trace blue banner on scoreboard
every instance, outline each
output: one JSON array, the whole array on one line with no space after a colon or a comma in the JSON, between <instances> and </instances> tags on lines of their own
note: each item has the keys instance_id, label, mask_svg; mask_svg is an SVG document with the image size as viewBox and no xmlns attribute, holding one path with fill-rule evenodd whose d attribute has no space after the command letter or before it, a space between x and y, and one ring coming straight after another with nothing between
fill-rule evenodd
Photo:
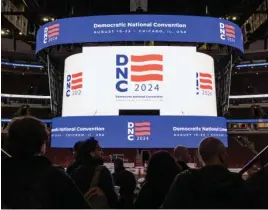
<instances>
[{"instance_id":1,"label":"blue banner on scoreboard","mask_svg":"<svg viewBox=\"0 0 268 210\"><path fill-rule=\"evenodd\" d=\"M92 117L69 117L55 118L52 120L51 143L51 147L66 148L72 148L76 141L84 140L93 136L98 140L103 148L172 148L179 144L189 148L197 148L201 140L209 136L213 136L221 140L227 147L227 135L226 122L225 118L217 117L172 116L94 116Z\"/></svg>"},{"instance_id":2,"label":"blue banner on scoreboard","mask_svg":"<svg viewBox=\"0 0 268 210\"><path fill-rule=\"evenodd\" d=\"M191 42L212 43L226 45L236 48L243 52L243 41L241 28L237 25L227 20L210 17L187 16L169 15L113 15L109 16L98 16L80 17L60 19L43 25L38 31L37 36L37 45L36 52L48 47L56 45L65 44L96 42L136 41L153 41L176 42Z\"/></svg>"}]
</instances>

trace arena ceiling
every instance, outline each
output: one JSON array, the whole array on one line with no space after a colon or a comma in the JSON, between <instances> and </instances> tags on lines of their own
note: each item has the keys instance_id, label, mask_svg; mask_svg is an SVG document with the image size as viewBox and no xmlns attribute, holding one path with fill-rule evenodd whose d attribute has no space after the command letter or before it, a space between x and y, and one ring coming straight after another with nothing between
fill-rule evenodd
<instances>
[{"instance_id":1,"label":"arena ceiling","mask_svg":"<svg viewBox=\"0 0 268 210\"><path fill-rule=\"evenodd\" d=\"M127 14L130 10L130 0L109 0L111 1L103 0L55 0L16 0L16 2L23 2L26 8L27 15L32 22L35 23L40 24L40 20L45 16L50 16L60 18L74 16L103 15L114 14ZM176 14L199 15L208 15L218 17L223 17L227 15L234 15L240 18L242 22L254 11L261 1L257 0L185 0L148 0L148 13L161 14ZM134 0L138 6L143 0Z\"/></svg>"}]
</instances>

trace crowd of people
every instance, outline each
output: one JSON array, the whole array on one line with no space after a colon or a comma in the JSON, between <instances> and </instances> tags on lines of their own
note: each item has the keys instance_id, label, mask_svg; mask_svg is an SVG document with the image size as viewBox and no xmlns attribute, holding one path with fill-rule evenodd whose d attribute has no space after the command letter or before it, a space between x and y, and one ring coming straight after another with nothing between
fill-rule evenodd
<instances>
[{"instance_id":1,"label":"crowd of people","mask_svg":"<svg viewBox=\"0 0 268 210\"><path fill-rule=\"evenodd\" d=\"M2 149L2 187L1 202L2 208L9 209L49 209L53 208L58 209L117 209L121 208L130 209L153 209L158 208L171 209L194 208L267 208L268 189L267 166L244 182L240 174L228 171L227 150L221 141L213 137L203 139L199 145L198 152L203 166L197 169L189 168L187 164L190 158L187 148L179 146L174 149L174 154L164 151L159 151L151 155L146 171L145 180L139 193L135 194L136 184L136 176L126 169L122 159L118 158L114 161L114 173L112 174L103 162L103 151L98 141L93 137L77 143L74 147L75 156L74 160L67 169L54 165L45 157L46 145L50 136L43 122L31 116L13 118L7 129L5 140L5 150ZM118 187L120 192L115 192Z\"/></svg>"}]
</instances>

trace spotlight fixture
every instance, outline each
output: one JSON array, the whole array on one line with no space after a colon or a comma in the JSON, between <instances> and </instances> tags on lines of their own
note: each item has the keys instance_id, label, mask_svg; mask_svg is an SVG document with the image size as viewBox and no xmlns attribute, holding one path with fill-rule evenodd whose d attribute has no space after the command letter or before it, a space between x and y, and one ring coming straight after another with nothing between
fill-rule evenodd
<instances>
[{"instance_id":1,"label":"spotlight fixture","mask_svg":"<svg viewBox=\"0 0 268 210\"><path fill-rule=\"evenodd\" d=\"M1 29L1 35L8 35L10 32L8 29Z\"/></svg>"},{"instance_id":2,"label":"spotlight fixture","mask_svg":"<svg viewBox=\"0 0 268 210\"><path fill-rule=\"evenodd\" d=\"M50 20L46 17L45 16L42 20L45 22L48 22Z\"/></svg>"},{"instance_id":3,"label":"spotlight fixture","mask_svg":"<svg viewBox=\"0 0 268 210\"><path fill-rule=\"evenodd\" d=\"M56 18L52 17L46 16L48 17L43 17L42 20L44 22L55 21L55 19Z\"/></svg>"},{"instance_id":4,"label":"spotlight fixture","mask_svg":"<svg viewBox=\"0 0 268 210\"><path fill-rule=\"evenodd\" d=\"M238 17L234 16L232 18L233 21L237 20L237 18Z\"/></svg>"}]
</instances>

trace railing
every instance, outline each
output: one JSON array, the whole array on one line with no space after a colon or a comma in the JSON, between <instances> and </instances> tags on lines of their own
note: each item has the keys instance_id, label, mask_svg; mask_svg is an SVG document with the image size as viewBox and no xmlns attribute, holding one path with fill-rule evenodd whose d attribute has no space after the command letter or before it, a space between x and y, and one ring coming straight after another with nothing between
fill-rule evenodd
<instances>
[{"instance_id":1,"label":"railing","mask_svg":"<svg viewBox=\"0 0 268 210\"><path fill-rule=\"evenodd\" d=\"M11 155L7 153L4 149L1 148L1 155L5 156L10 158L11 156Z\"/></svg>"},{"instance_id":2,"label":"railing","mask_svg":"<svg viewBox=\"0 0 268 210\"><path fill-rule=\"evenodd\" d=\"M229 99L247 99L262 98L268 98L268 94L257 94L253 95L231 95L230 94Z\"/></svg>"},{"instance_id":3,"label":"railing","mask_svg":"<svg viewBox=\"0 0 268 210\"><path fill-rule=\"evenodd\" d=\"M237 120L235 119L233 120L227 120L227 123L268 123L268 119L237 119ZM44 122L46 123L50 123L53 121L50 119L40 119ZM9 122L12 120L10 119L1 119L1 122L6 123L4 122Z\"/></svg>"},{"instance_id":4,"label":"railing","mask_svg":"<svg viewBox=\"0 0 268 210\"><path fill-rule=\"evenodd\" d=\"M240 170L239 174L243 174L247 171L255 164L259 161L260 161L261 165L262 168L266 166L268 162L268 145L259 153L250 161Z\"/></svg>"},{"instance_id":5,"label":"railing","mask_svg":"<svg viewBox=\"0 0 268 210\"><path fill-rule=\"evenodd\" d=\"M262 63L258 63L244 64L239 64L234 67L236 68L242 68L257 67L268 67L268 62L264 62Z\"/></svg>"},{"instance_id":6,"label":"railing","mask_svg":"<svg viewBox=\"0 0 268 210\"><path fill-rule=\"evenodd\" d=\"M52 97L48 96L34 95L29 95L13 94L1 94L1 97L6 98L24 98L41 99L49 99ZM229 99L247 99L254 98L252 99L257 98L268 98L268 94L257 94L253 95L231 95L230 94Z\"/></svg>"},{"instance_id":7,"label":"railing","mask_svg":"<svg viewBox=\"0 0 268 210\"><path fill-rule=\"evenodd\" d=\"M2 124L3 123L7 123L11 122L12 119L1 119ZM47 123L52 123L52 120L50 119L41 119L42 122Z\"/></svg>"},{"instance_id":8,"label":"railing","mask_svg":"<svg viewBox=\"0 0 268 210\"><path fill-rule=\"evenodd\" d=\"M16 67L36 68L40 69L41 68L45 68L44 66L39 64L38 66L38 64L22 63L16 63L1 61L1 65ZM240 64L239 64L234 67L236 68L241 68L258 67L268 67L268 62L259 62L257 63Z\"/></svg>"},{"instance_id":9,"label":"railing","mask_svg":"<svg viewBox=\"0 0 268 210\"><path fill-rule=\"evenodd\" d=\"M11 66L14 67L21 67L32 68L36 68L40 69L41 67L43 70L44 66L42 65L31 64L21 63L15 63L5 62L1 62L1 65Z\"/></svg>"},{"instance_id":10,"label":"railing","mask_svg":"<svg viewBox=\"0 0 268 210\"><path fill-rule=\"evenodd\" d=\"M4 98L19 98L34 99L49 99L52 97L48 96L34 95L28 95L12 94L1 94L1 97Z\"/></svg>"},{"instance_id":11,"label":"railing","mask_svg":"<svg viewBox=\"0 0 268 210\"><path fill-rule=\"evenodd\" d=\"M268 121L268 119L237 119L239 120L233 119L235 120L227 120L227 123L267 123Z\"/></svg>"},{"instance_id":12,"label":"railing","mask_svg":"<svg viewBox=\"0 0 268 210\"><path fill-rule=\"evenodd\" d=\"M40 108L38 109L50 108L50 96L29 95L25 95L7 94L1 94L1 106L4 107L21 107L19 106L28 104L33 109L35 109Z\"/></svg>"}]
</instances>

